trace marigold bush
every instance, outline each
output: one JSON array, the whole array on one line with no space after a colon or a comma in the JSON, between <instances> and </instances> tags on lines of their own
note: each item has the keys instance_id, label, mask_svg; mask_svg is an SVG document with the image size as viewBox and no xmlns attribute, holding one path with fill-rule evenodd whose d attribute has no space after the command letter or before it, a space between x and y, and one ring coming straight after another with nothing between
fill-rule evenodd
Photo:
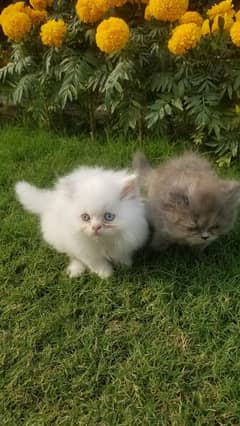
<instances>
[{"instance_id":1,"label":"marigold bush","mask_svg":"<svg viewBox=\"0 0 240 426\"><path fill-rule=\"evenodd\" d=\"M110 127L115 132L133 133L142 139L145 134L167 135L174 138L181 136L189 138L196 144L210 147L217 155L221 164L227 164L240 153L240 117L239 113L240 97L240 14L237 1L225 0L213 5L211 0L68 0L30 0L29 6L20 1L2 9L0 23L5 37L0 55L0 88L9 94L9 101L22 106L21 110L35 122L49 126L64 126L75 132L89 130L93 136L96 130Z\"/></svg>"}]
</instances>

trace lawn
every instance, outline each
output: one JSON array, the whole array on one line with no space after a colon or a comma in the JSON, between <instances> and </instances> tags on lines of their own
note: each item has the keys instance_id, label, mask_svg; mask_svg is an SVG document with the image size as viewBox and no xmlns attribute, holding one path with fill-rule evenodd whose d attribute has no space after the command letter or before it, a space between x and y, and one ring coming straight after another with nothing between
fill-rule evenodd
<instances>
[{"instance_id":1,"label":"lawn","mask_svg":"<svg viewBox=\"0 0 240 426\"><path fill-rule=\"evenodd\" d=\"M106 166L128 166L137 145L135 141L111 140L93 142L86 138L68 138L42 132L6 128L0 130L0 184L1 188L0 205L1 220L0 309L1 320L0 327L0 425L48 426L52 425L81 426L142 426L240 425L240 225L234 231L211 246L201 258L186 250L172 249L160 255L143 252L137 255L132 270L118 269L112 279L102 280L89 274L70 280L65 273L67 259L50 248L42 241L36 217L24 212L14 197L13 184L21 178L42 186L50 185L56 177L81 164L102 164ZM182 150L184 144L169 144L165 141L146 142L145 150L156 162ZM230 175L240 176L240 168L226 172Z\"/></svg>"}]
</instances>

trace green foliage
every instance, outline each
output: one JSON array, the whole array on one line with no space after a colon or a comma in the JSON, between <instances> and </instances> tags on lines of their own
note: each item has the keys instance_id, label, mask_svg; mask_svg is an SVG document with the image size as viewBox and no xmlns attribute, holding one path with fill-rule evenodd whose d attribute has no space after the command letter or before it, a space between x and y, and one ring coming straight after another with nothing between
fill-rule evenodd
<instances>
[{"instance_id":1,"label":"green foliage","mask_svg":"<svg viewBox=\"0 0 240 426\"><path fill-rule=\"evenodd\" d=\"M95 43L95 27L81 23L74 12L74 2L56 2L52 12L53 17L63 17L68 24L68 33L66 41L60 48L42 46L35 30L24 42L12 44L10 61L0 69L0 85L10 93L9 101L24 107L25 114L40 125L69 128L72 132L89 131L93 134L99 125L106 130L110 129L116 133L132 134L142 139L146 135L165 135L175 138L180 136L187 137L196 144L208 147L217 155L220 165L228 164L239 154L240 126L239 112L240 86L240 63L239 50L230 40L230 35L221 29L214 35L202 37L198 46L182 56L172 55L167 48L167 42L170 36L171 25L161 22L143 22L144 5L128 5L118 9L118 16L127 17L131 28L131 38L126 48L115 54L106 55L100 52ZM198 10L206 10L208 2L201 2Z\"/></svg>"}]
</instances>

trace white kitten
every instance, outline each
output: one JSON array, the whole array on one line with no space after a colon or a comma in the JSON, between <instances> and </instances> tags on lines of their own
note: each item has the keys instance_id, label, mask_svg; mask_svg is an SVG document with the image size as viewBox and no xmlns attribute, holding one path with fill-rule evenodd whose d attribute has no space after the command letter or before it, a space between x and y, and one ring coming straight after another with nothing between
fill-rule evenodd
<instances>
[{"instance_id":1,"label":"white kitten","mask_svg":"<svg viewBox=\"0 0 240 426\"><path fill-rule=\"evenodd\" d=\"M26 209L40 216L43 238L58 251L67 254L70 258L68 269L69 277L76 277L87 269L97 274L104 279L112 274L111 262L127 265L131 265L131 259L133 252L144 244L148 235L148 227L145 217L144 206L139 194L136 177L126 171L113 171L100 168L82 167L64 177L59 179L52 190L39 189L25 182L17 182L16 187L17 197Z\"/></svg>"}]
</instances>

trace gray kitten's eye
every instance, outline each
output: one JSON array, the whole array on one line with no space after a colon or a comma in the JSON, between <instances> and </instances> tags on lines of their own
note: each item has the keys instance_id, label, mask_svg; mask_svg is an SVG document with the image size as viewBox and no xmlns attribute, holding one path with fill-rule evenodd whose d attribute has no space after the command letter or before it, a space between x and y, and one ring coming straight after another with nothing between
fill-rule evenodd
<instances>
[{"instance_id":1,"label":"gray kitten's eye","mask_svg":"<svg viewBox=\"0 0 240 426\"><path fill-rule=\"evenodd\" d=\"M198 228L197 225L190 225L187 227L188 231L192 232L197 231Z\"/></svg>"},{"instance_id":2,"label":"gray kitten's eye","mask_svg":"<svg viewBox=\"0 0 240 426\"><path fill-rule=\"evenodd\" d=\"M85 222L86 222L90 221L90 217L87 213L83 213L81 216L82 220Z\"/></svg>"},{"instance_id":3,"label":"gray kitten's eye","mask_svg":"<svg viewBox=\"0 0 240 426\"><path fill-rule=\"evenodd\" d=\"M216 224L217 225L212 226L209 230L210 231L215 231L219 230L220 226Z\"/></svg>"},{"instance_id":4,"label":"gray kitten's eye","mask_svg":"<svg viewBox=\"0 0 240 426\"><path fill-rule=\"evenodd\" d=\"M114 220L115 218L115 214L114 214L110 212L106 212L105 214L104 212L104 220L109 222Z\"/></svg>"}]
</instances>

